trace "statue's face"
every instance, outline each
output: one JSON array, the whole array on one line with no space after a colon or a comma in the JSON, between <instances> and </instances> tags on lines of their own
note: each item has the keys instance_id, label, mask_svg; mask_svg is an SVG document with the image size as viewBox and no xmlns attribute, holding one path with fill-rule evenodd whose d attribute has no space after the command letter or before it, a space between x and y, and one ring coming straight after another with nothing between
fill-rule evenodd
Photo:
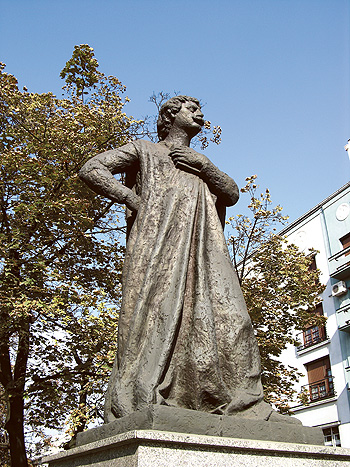
<instances>
[{"instance_id":1,"label":"statue's face","mask_svg":"<svg viewBox=\"0 0 350 467\"><path fill-rule=\"evenodd\" d=\"M194 101L188 101L183 103L181 108L179 112L175 116L174 120L173 125L186 131L186 132L191 138L200 132L201 129L204 124L203 114L200 107Z\"/></svg>"}]
</instances>

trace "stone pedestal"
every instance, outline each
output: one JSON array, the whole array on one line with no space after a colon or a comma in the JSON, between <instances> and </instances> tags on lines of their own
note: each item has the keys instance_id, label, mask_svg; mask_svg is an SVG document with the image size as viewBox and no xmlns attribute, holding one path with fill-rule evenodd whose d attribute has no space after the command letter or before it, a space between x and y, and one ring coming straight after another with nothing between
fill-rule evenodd
<instances>
[{"instance_id":1,"label":"stone pedestal","mask_svg":"<svg viewBox=\"0 0 350 467\"><path fill-rule=\"evenodd\" d=\"M346 449L311 445L237 439L223 437L186 434L182 433L140 430L132 431L95 441L43 459L51 467L198 467L234 467L238 466L265 467L335 467L349 465L350 459L350 450Z\"/></svg>"},{"instance_id":2,"label":"stone pedestal","mask_svg":"<svg viewBox=\"0 0 350 467\"><path fill-rule=\"evenodd\" d=\"M195 467L268 466L266 467L281 466L325 466L333 467L350 462L350 450L327 448L323 446L323 437L321 429L302 426L297 420L275 414L267 420L259 418L245 418L241 416L226 416L164 406L154 405L108 424L92 429L78 435L76 448L42 459L52 467L167 467L188 466Z\"/></svg>"},{"instance_id":3,"label":"stone pedestal","mask_svg":"<svg viewBox=\"0 0 350 467\"><path fill-rule=\"evenodd\" d=\"M79 434L77 438L77 445L85 444L130 431L139 430L151 430L213 436L272 441L318 445L323 445L324 441L321 428L304 427L301 422L288 416L282 416L275 413L275 421L267 421L261 418L245 418L241 416L232 416L218 415L197 411L160 405L151 405L146 409L138 411L109 423Z\"/></svg>"}]
</instances>

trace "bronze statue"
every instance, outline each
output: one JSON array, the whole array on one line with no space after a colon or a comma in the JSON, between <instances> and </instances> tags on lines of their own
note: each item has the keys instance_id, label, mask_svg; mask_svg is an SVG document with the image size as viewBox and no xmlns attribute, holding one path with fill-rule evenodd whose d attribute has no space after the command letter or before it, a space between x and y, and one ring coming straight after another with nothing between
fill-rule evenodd
<instances>
[{"instance_id":1,"label":"bronze statue","mask_svg":"<svg viewBox=\"0 0 350 467\"><path fill-rule=\"evenodd\" d=\"M199 133L204 123L203 116L198 100L187 96L177 96L167 101L161 108L158 121L159 143L142 140L131 142L122 147L99 154L86 163L80 173L81 177L95 192L127 206L128 228L127 250L123 272L123 298L119 324L118 349L106 399L105 418L107 422L155 404L186 408L210 413L231 415L244 412L259 412L262 407L266 420L273 410L262 402L263 392L260 377L260 358L256 341L236 274L232 266L223 233L225 208L236 203L239 196L237 185L228 175L220 171L208 158L189 147L191 139ZM112 174L126 172L126 185L118 182Z\"/></svg>"}]
</instances>

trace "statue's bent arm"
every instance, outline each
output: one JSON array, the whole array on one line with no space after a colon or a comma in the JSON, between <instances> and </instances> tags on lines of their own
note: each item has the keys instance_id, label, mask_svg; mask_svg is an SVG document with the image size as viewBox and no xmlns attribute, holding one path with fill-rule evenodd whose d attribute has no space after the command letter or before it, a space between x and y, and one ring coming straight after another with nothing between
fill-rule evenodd
<instances>
[{"instance_id":1,"label":"statue's bent arm","mask_svg":"<svg viewBox=\"0 0 350 467\"><path fill-rule=\"evenodd\" d=\"M232 206L238 201L239 195L239 190L234 180L225 173L221 171L204 155L195 151L191 148L183 146L174 148L171 152L170 155L176 167L195 173L207 184L211 192L216 195L222 204L226 206Z\"/></svg>"},{"instance_id":2,"label":"statue's bent arm","mask_svg":"<svg viewBox=\"0 0 350 467\"><path fill-rule=\"evenodd\" d=\"M133 211L138 210L140 199L132 190L116 180L113 174L125 172L130 168L138 164L138 159L136 155L131 152L125 152L117 149L113 149L100 154L87 161L79 173L80 178L86 182L88 186L96 192L120 204L124 204Z\"/></svg>"},{"instance_id":3,"label":"statue's bent arm","mask_svg":"<svg viewBox=\"0 0 350 467\"><path fill-rule=\"evenodd\" d=\"M201 178L205 181L209 188L211 192L215 194L223 205L227 206L235 205L239 198L239 190L236 184L232 178L225 173L219 170L207 157L207 163L203 165L201 172Z\"/></svg>"}]
</instances>

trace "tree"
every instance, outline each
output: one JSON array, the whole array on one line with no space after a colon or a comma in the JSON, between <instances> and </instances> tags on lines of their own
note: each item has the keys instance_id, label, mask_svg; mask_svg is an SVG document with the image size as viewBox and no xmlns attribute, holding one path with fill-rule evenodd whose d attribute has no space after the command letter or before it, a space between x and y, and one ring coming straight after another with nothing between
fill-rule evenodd
<instances>
[{"instance_id":1,"label":"tree","mask_svg":"<svg viewBox=\"0 0 350 467\"><path fill-rule=\"evenodd\" d=\"M246 178L247 184L240 190L250 196L249 208L251 216L239 215L229 218L228 223L233 231L229 239L233 262L236 269L258 342L262 363L262 379L266 400L272 403L283 413L289 413L288 403L294 395L293 384L299 376L295 368L282 364L278 358L287 344L296 344L294 333L295 328L301 330L310 325L322 325L325 318L314 315L312 311L320 300L319 297L324 288L319 281L319 271L310 268L314 251L305 254L292 244L288 244L284 238L276 233L276 226L285 223L288 217L282 215L282 207L271 208L272 203L269 190L257 197L256 175Z\"/></svg>"},{"instance_id":2,"label":"tree","mask_svg":"<svg viewBox=\"0 0 350 467\"><path fill-rule=\"evenodd\" d=\"M35 433L35 438L40 441L34 454L42 452L43 444L49 444L51 440L47 437L46 428L56 430L65 428L71 439L66 444L66 448L74 445L77 433L82 432L88 424L99 418L103 419L103 410L104 396L116 351L117 329L119 306L111 306L103 302L103 292L99 290L91 291L91 296L77 307L72 306L65 311L65 315L59 318L55 328L54 340L45 329L38 333L40 337L33 346L36 354L45 354L44 359L28 362L30 377L25 394L27 401L25 406L26 410L26 422ZM56 331L59 326L62 331Z\"/></svg>"},{"instance_id":3,"label":"tree","mask_svg":"<svg viewBox=\"0 0 350 467\"><path fill-rule=\"evenodd\" d=\"M4 428L6 420L6 403L4 397L4 392L2 387L0 384L0 465L4 467L10 466L10 462L8 444L8 438L6 430Z\"/></svg>"},{"instance_id":4,"label":"tree","mask_svg":"<svg viewBox=\"0 0 350 467\"><path fill-rule=\"evenodd\" d=\"M4 63L0 68L0 151L1 155L0 200L0 379L8 407L6 427L9 433L12 464L19 467L27 465L24 438L24 417L26 408L26 423L32 426L44 423L42 411L48 424L64 420L64 414L76 409L72 416L72 433L84 429L87 418L88 397L106 377L107 367L111 364L117 323L116 316L120 294L120 279L124 246L118 237L125 231L119 222L120 211L109 201L96 196L78 179L77 172L87 159L98 153L124 144L134 138L141 124L122 111L128 97L122 98L125 88L115 77L100 73L92 49L86 45L75 46L72 58L67 63L61 75L66 81L64 98L58 99L51 93L37 94L19 90L16 78L4 71ZM65 390L64 385L69 385L70 393Z\"/></svg>"}]
</instances>

